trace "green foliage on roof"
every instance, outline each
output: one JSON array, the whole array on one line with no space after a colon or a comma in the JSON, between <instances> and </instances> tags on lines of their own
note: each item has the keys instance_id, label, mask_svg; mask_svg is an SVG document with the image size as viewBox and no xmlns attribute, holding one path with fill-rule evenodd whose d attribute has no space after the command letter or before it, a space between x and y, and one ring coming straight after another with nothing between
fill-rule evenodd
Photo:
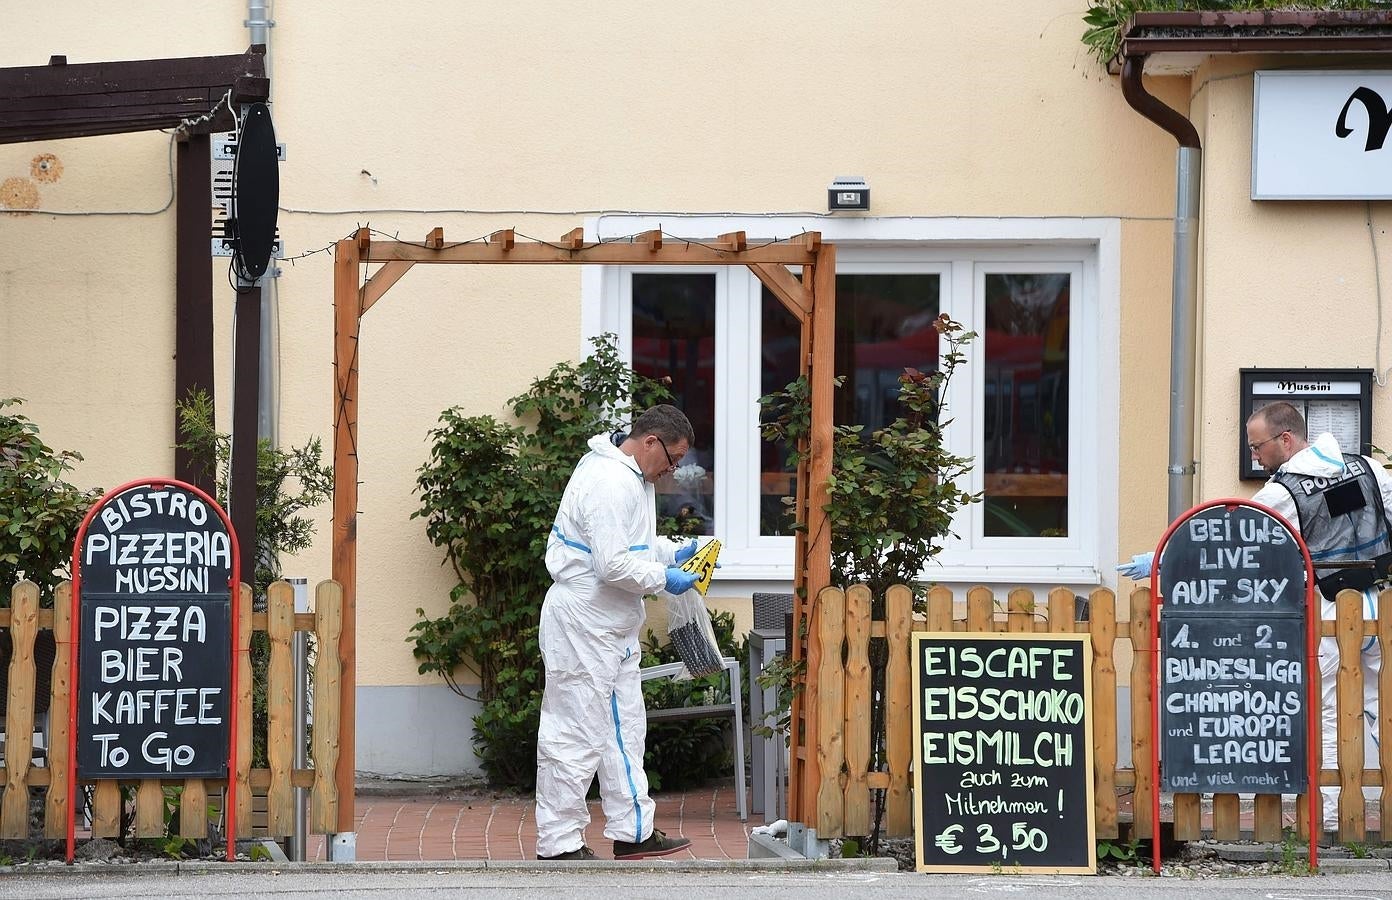
<instances>
[{"instance_id":1,"label":"green foliage on roof","mask_svg":"<svg viewBox=\"0 0 1392 900\"><path fill-rule=\"evenodd\" d=\"M1232 12L1257 11L1309 11L1392 10L1392 0L1333 0L1317 3L1301 3L1288 0L1091 0L1083 16L1087 28L1081 38L1091 55L1105 67L1119 52L1124 29L1131 16L1139 12L1178 12L1209 11Z\"/></svg>"}]
</instances>

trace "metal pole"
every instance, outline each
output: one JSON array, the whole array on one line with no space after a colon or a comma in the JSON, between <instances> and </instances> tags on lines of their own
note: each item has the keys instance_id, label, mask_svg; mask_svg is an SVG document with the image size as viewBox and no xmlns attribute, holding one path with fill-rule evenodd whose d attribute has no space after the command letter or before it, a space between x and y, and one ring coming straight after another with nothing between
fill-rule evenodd
<instances>
[{"instance_id":1,"label":"metal pole","mask_svg":"<svg viewBox=\"0 0 1392 900\"><path fill-rule=\"evenodd\" d=\"M307 659L308 633L296 630L293 654L295 691L294 696L294 770L304 770L307 766L306 738L307 734ZM290 860L298 862L306 861L307 855L307 824L308 790L297 786L294 790L294 832L288 843L287 854ZM296 612L309 612L307 578L300 577L285 579L293 586Z\"/></svg>"}]
</instances>

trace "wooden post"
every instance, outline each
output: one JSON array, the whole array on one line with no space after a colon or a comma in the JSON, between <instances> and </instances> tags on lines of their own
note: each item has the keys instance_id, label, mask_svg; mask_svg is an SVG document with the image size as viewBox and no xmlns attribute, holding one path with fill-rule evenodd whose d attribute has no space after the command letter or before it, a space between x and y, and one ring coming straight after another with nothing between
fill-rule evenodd
<instances>
[{"instance_id":1,"label":"wooden post","mask_svg":"<svg viewBox=\"0 0 1392 900\"><path fill-rule=\"evenodd\" d=\"M334 355L335 391L333 531L332 576L342 590L341 631L335 643L340 670L334 685L341 695L333 701L341 716L336 723L339 731L335 745L337 825L322 827L324 832L350 832L354 830L355 721L356 525L358 490L357 422L359 342L359 261L369 233L364 228L353 238L338 241L335 248L334 281L335 333ZM324 721L316 715L316 746ZM321 666L326 658L322 643L317 656ZM316 714L324 709L316 703Z\"/></svg>"},{"instance_id":2,"label":"wooden post","mask_svg":"<svg viewBox=\"0 0 1392 900\"><path fill-rule=\"evenodd\" d=\"M237 749L236 770L232 774L236 780L235 811L236 837L253 837L252 796L250 777L252 757L252 681L252 670L249 652L252 634L252 617L253 595L251 587L244 582L240 586L238 609L238 684L233 686L237 721Z\"/></svg>"},{"instance_id":3,"label":"wooden post","mask_svg":"<svg viewBox=\"0 0 1392 900\"><path fill-rule=\"evenodd\" d=\"M1132 755L1135 778L1135 789L1133 795L1134 836L1143 839L1152 837L1152 805L1157 787L1153 782L1152 767L1155 738L1152 733L1154 709L1151 688L1155 662L1155 642L1151 595L1148 588L1135 588L1130 595L1130 633L1133 649L1131 676Z\"/></svg>"},{"instance_id":4,"label":"wooden post","mask_svg":"<svg viewBox=\"0 0 1392 900\"><path fill-rule=\"evenodd\" d=\"M213 265L209 249L210 231L209 208L211 193L211 142L208 133L191 133L177 140L176 250L175 403L184 402L192 392L203 391L211 401L215 398L214 367ZM176 442L174 453L176 478L195 485L216 497L214 461L194 459L192 452L179 446L185 439L176 407L173 414Z\"/></svg>"},{"instance_id":5,"label":"wooden post","mask_svg":"<svg viewBox=\"0 0 1392 900\"><path fill-rule=\"evenodd\" d=\"M1382 662L1379 675L1379 698L1377 731L1379 738L1382 787L1379 797L1379 811L1383 841L1388 841L1392 831L1392 663L1392 603L1392 588L1381 591L1378 601L1378 640Z\"/></svg>"},{"instance_id":6,"label":"wooden post","mask_svg":"<svg viewBox=\"0 0 1392 900\"><path fill-rule=\"evenodd\" d=\"M871 592L865 584L856 584L846 592L844 626L847 651L844 669L844 750L846 774L844 793L843 835L863 836L871 833L868 775L870 762L872 737L870 723L871 693L869 656L868 652L871 635Z\"/></svg>"},{"instance_id":7,"label":"wooden post","mask_svg":"<svg viewBox=\"0 0 1392 900\"><path fill-rule=\"evenodd\" d=\"M1093 691L1095 780L1096 832L1098 838L1113 839L1119 837L1116 785L1117 747L1117 708L1116 691L1117 677L1114 658L1114 649L1117 630L1115 596L1110 590L1098 588L1091 593L1089 599L1089 626L1093 655L1092 669ZM1150 812L1137 806L1132 809L1136 821ZM1132 684L1132 696L1146 686Z\"/></svg>"},{"instance_id":8,"label":"wooden post","mask_svg":"<svg viewBox=\"0 0 1392 900\"><path fill-rule=\"evenodd\" d=\"M1034 593L1030 590L1025 588L1015 588L1008 593L1007 608L1007 631L1011 633L1031 633L1033 629L1033 619L1035 607Z\"/></svg>"},{"instance_id":9,"label":"wooden post","mask_svg":"<svg viewBox=\"0 0 1392 900\"><path fill-rule=\"evenodd\" d=\"M37 630L39 592L36 584L26 579L11 588L10 631L12 651L8 672L8 695L5 725L6 730L4 795L0 805L0 838L25 840L28 836L29 804L28 778L32 763L35 698L35 680L34 647Z\"/></svg>"},{"instance_id":10,"label":"wooden post","mask_svg":"<svg viewBox=\"0 0 1392 900\"><path fill-rule=\"evenodd\" d=\"M815 753L809 753L809 760L815 756L818 764L819 780L815 793L816 827L819 837L841 837L844 819L843 796L840 785L845 750L843 733L844 701L842 674L841 649L845 633L845 593L833 586L826 586L817 594L816 619L821 649L819 664L815 670L809 668L809 674L815 676L818 682L816 746Z\"/></svg>"},{"instance_id":11,"label":"wooden post","mask_svg":"<svg viewBox=\"0 0 1392 900\"><path fill-rule=\"evenodd\" d=\"M1337 681L1337 764L1340 789L1338 804L1338 839L1342 842L1360 842L1366 839L1365 802L1362 791L1362 777L1365 755L1364 732L1364 678L1361 662L1361 647L1363 642L1362 595L1359 591L1344 589L1336 597L1336 638L1339 654ZM1320 710L1311 710L1312 715L1320 714Z\"/></svg>"},{"instance_id":12,"label":"wooden post","mask_svg":"<svg viewBox=\"0 0 1392 900\"><path fill-rule=\"evenodd\" d=\"M913 757L912 750L915 728L912 718L912 650L910 638L912 607L912 593L907 586L900 584L889 587L886 596L886 634L888 649L885 684L886 740L886 759L890 783L885 796L885 832L890 838L911 835L913 822L909 776Z\"/></svg>"},{"instance_id":13,"label":"wooden post","mask_svg":"<svg viewBox=\"0 0 1392 900\"><path fill-rule=\"evenodd\" d=\"M291 584L277 580L268 590L267 629L270 646L270 656L267 678L267 700L268 716L267 755L271 778L267 796L267 830L270 835L278 837L294 834L294 790L291 781L295 748L294 735L295 689L292 653L294 635L294 596Z\"/></svg>"},{"instance_id":14,"label":"wooden post","mask_svg":"<svg viewBox=\"0 0 1392 900\"><path fill-rule=\"evenodd\" d=\"M70 680L72 647L71 640L72 582L64 581L56 589L54 604L54 621L55 655L51 680L49 761L50 781L45 803L45 838L62 839L66 837L69 780L74 777L74 764L68 755L69 706L73 693Z\"/></svg>"},{"instance_id":15,"label":"wooden post","mask_svg":"<svg viewBox=\"0 0 1392 900\"><path fill-rule=\"evenodd\" d=\"M337 718L342 707L342 677L339 646L345 621L342 587L334 582L322 582L316 587L315 606L317 648L313 690L315 718L313 740L314 779L311 794L310 829L317 833L332 833L341 830L341 814L342 796L339 791L337 771L342 762L339 740L342 730Z\"/></svg>"}]
</instances>

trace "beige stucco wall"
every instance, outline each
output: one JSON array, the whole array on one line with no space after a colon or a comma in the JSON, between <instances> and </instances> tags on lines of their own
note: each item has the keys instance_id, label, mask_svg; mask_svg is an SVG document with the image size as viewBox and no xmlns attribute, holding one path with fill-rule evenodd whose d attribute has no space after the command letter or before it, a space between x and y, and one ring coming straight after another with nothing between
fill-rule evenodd
<instances>
[{"instance_id":1,"label":"beige stucco wall","mask_svg":"<svg viewBox=\"0 0 1392 900\"><path fill-rule=\"evenodd\" d=\"M1386 201L1252 201L1250 197L1253 72L1263 68L1327 68L1331 62L1315 58L1240 57L1215 61L1196 74L1193 87L1205 106L1202 279L1205 326L1201 345L1200 498L1251 494L1257 483L1238 481L1236 470L1236 435L1241 428L1238 370L1243 367L1306 367L1375 368L1377 332L1375 252L1387 261L1392 245L1386 234L1392 211ZM1392 431L1388 390L1373 385L1373 443L1387 447ZM1340 60L1340 67L1377 68L1377 62ZM1384 348L1383 368L1392 357L1391 343ZM1369 234L1367 216L1371 215L1374 235Z\"/></svg>"},{"instance_id":2,"label":"beige stucco wall","mask_svg":"<svg viewBox=\"0 0 1392 900\"><path fill-rule=\"evenodd\" d=\"M1163 524L1167 345L1174 143L1125 105L1116 78L1104 74L1083 54L1078 4L1064 0L954 4L860 3L849 9L789 2L709 4L379 4L277 3L271 55L275 122L289 155L281 170L282 234L291 255L321 248L362 224L414 240L441 225L450 239L472 238L506 226L543 239L560 236L595 212L816 212L833 175L864 174L872 185L875 216L1113 216L1121 221L1121 417L1119 497L1120 545L1127 553L1150 545ZM490 414L555 361L580 352L579 270L562 268L417 267L365 318L360 361L359 684L423 684L404 638L418 608L443 613L451 581L412 513L414 472L426 456L426 431L446 406ZM151 217L0 216L0 395L20 394L52 443L86 453L78 481L103 485L172 468L173 210ZM51 52L82 61L241 52L247 41L238 4L170 2L145 8L133 24L126 10L97 2L70 2L7 23L8 65L43 64ZM34 155L52 151L66 164L62 181L41 187L43 209L151 210L168 200L168 138L155 134L0 147L0 178L24 174ZM279 279L282 442L331 437L331 257L322 253L297 260ZM227 422L231 307L217 260L219 402ZM315 580L328 576L328 507L314 549L285 567ZM1230 272L1210 264L1208 274L1236 304L1256 296L1236 254ZM1151 84L1167 102L1188 108L1189 79L1171 77ZM1298 213L1286 213L1289 239L1299 240Z\"/></svg>"}]
</instances>

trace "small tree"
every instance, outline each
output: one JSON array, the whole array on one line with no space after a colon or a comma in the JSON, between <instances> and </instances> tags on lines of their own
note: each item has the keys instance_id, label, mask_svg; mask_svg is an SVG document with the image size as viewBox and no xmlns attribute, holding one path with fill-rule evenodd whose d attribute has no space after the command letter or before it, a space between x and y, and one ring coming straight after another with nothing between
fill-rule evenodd
<instances>
[{"instance_id":1,"label":"small tree","mask_svg":"<svg viewBox=\"0 0 1392 900\"><path fill-rule=\"evenodd\" d=\"M882 429L872 430L848 423L834 427L832 470L825 509L831 531L831 581L839 586L866 583L872 591L872 616L883 617L885 589L896 583L908 584L920 598L925 590L921 572L943 548L958 509L981 498L958 487L956 481L970 470L974 460L948 452L945 439L947 389L956 370L966 359L963 349L977 336L943 313L933 323L943 345L938 370L928 373L906 368L899 378L899 398L904 414ZM810 434L810 389L803 378L783 390L761 398L764 439L783 442L790 448L790 463L796 465L801 459L798 441ZM872 766L884 758L884 675L888 652L884 638L870 642ZM764 687L780 686L780 704L786 704L805 673L789 664L770 671ZM871 846L877 849L883 809L883 791L877 791L876 815ZM806 529L806 523L794 522L795 529Z\"/></svg>"},{"instance_id":2,"label":"small tree","mask_svg":"<svg viewBox=\"0 0 1392 900\"><path fill-rule=\"evenodd\" d=\"M943 547L957 509L981 498L959 488L955 482L972 468L973 459L948 452L944 433L953 420L945 417L947 388L955 371L966 359L963 350L977 335L963 330L961 324L942 314L933 324L944 345L938 370L928 373L906 368L900 377L899 401L906 413L882 429L872 431L858 424L834 425L832 473L828 481L829 500L825 508L831 533L831 582L841 586L865 582L881 604L886 587L903 582L922 592L921 572ZM802 460L797 442L810 432L810 392L804 378L762 399L764 439L786 443L793 467ZM795 529L805 529L806 523L794 522ZM791 510L792 498L784 498Z\"/></svg>"},{"instance_id":3,"label":"small tree","mask_svg":"<svg viewBox=\"0 0 1392 900\"><path fill-rule=\"evenodd\" d=\"M18 407L23 401L17 398L0 399L0 607L9 605L11 586L23 577L38 584L42 606L52 606L56 584L69 577L72 545L85 513L102 493L100 489L82 491L64 479L82 456L73 450L54 451L40 439L38 425L18 412L6 412L7 407Z\"/></svg>"},{"instance_id":4,"label":"small tree","mask_svg":"<svg viewBox=\"0 0 1392 900\"><path fill-rule=\"evenodd\" d=\"M313 437L300 447L278 448L262 437L257 443L255 524L256 528L255 565L251 580L254 607L263 609L269 585L281 577L281 554L293 554L313 545L314 521L304 513L332 497L333 468L323 464L320 439ZM232 437L215 429L213 402L206 392L196 391L178 406L181 433L187 437L181 446L191 452L196 463L214 473L218 503L227 506ZM266 766L267 687L266 677L269 661L269 637L263 632L253 633L250 651L253 675L253 766Z\"/></svg>"},{"instance_id":5,"label":"small tree","mask_svg":"<svg viewBox=\"0 0 1392 900\"><path fill-rule=\"evenodd\" d=\"M459 668L471 670L478 679L481 710L474 718L475 750L491 782L530 789L535 779L535 751L543 677L537 637L541 604L551 581L543 560L546 543L565 485L590 436L622 426L634 411L669 398L665 386L636 374L619 358L612 334L593 339L594 352L579 364L561 363L508 403L521 425L503 423L490 416L465 416L456 408L442 412L439 427L431 431L430 459L419 469L417 487L422 507L412 516L425 518L428 539L441 548L459 583L451 590L448 614L439 618L423 618L409 631L420 673L437 673L455 693L469 697L457 679Z\"/></svg>"}]
</instances>

